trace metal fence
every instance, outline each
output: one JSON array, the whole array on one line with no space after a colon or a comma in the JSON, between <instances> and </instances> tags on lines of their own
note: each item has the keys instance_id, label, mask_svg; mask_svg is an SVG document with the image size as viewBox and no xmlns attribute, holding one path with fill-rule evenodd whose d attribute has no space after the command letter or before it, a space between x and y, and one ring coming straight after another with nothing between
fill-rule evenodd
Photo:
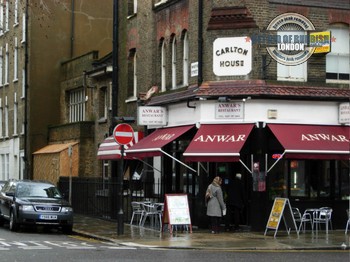
<instances>
[{"instance_id":1,"label":"metal fence","mask_svg":"<svg viewBox=\"0 0 350 262\"><path fill-rule=\"evenodd\" d=\"M91 178L85 178L73 177L71 183L71 190L69 177L61 177L58 183L59 188L67 200L69 199L69 194L71 193L71 203L75 213L85 215L115 220L118 212L117 208L118 198L117 190L120 185L116 181L115 179ZM159 182L144 182L137 180L132 180L128 181L123 181L123 202L124 222L128 222L132 216L131 201L143 201L148 200L154 202L163 202L161 191L161 186Z\"/></svg>"}]
</instances>

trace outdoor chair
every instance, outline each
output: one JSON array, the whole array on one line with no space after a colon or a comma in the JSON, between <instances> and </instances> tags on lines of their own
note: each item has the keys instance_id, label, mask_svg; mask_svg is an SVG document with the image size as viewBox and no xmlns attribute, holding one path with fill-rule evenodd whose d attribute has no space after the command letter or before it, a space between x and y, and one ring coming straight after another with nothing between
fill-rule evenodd
<instances>
[{"instance_id":1,"label":"outdoor chair","mask_svg":"<svg viewBox=\"0 0 350 262\"><path fill-rule=\"evenodd\" d=\"M347 234L349 226L350 226L350 210L348 209L346 210L348 219L347 222L345 232L345 234Z\"/></svg>"},{"instance_id":2,"label":"outdoor chair","mask_svg":"<svg viewBox=\"0 0 350 262\"><path fill-rule=\"evenodd\" d=\"M144 214L144 209L142 207L140 202L131 202L132 210L132 216L130 221L130 225L134 224L133 223L134 216L139 217L138 225L140 225L142 221Z\"/></svg>"},{"instance_id":3,"label":"outdoor chair","mask_svg":"<svg viewBox=\"0 0 350 262\"><path fill-rule=\"evenodd\" d=\"M299 233L301 229L303 229L303 233L305 233L307 223L310 223L311 229L312 232L314 228L313 226L312 213L310 209L306 209L301 217L298 231Z\"/></svg>"},{"instance_id":4,"label":"outdoor chair","mask_svg":"<svg viewBox=\"0 0 350 262\"><path fill-rule=\"evenodd\" d=\"M331 215L332 217L332 209L328 207L321 207L323 208L316 209L313 214L313 222L315 229L316 227L316 232L318 232L318 230L321 226L321 224L325 224L326 230L326 234L328 234L328 228L330 224L331 229L333 229L332 226Z\"/></svg>"},{"instance_id":5,"label":"outdoor chair","mask_svg":"<svg viewBox=\"0 0 350 262\"><path fill-rule=\"evenodd\" d=\"M153 204L141 203L144 213L143 218L140 225L144 227L144 225L148 217L151 227L155 226L154 225L154 224L159 223L160 229L161 231L162 223L162 213L163 209L162 204L158 204L158 203Z\"/></svg>"}]
</instances>

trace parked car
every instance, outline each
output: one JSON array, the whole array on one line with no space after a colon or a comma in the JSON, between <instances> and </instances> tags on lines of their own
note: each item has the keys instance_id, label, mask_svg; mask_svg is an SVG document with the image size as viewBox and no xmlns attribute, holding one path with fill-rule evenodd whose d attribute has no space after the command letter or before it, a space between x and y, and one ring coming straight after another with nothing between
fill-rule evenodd
<instances>
[{"instance_id":1,"label":"parked car","mask_svg":"<svg viewBox=\"0 0 350 262\"><path fill-rule=\"evenodd\" d=\"M61 228L64 233L71 233L73 225L73 210L70 204L65 200L63 198L57 187L52 184L47 182L24 180L8 180L0 191L0 225L9 220L9 227L11 231L15 231L22 225L41 225L59 228Z\"/></svg>"},{"instance_id":2,"label":"parked car","mask_svg":"<svg viewBox=\"0 0 350 262\"><path fill-rule=\"evenodd\" d=\"M2 181L1 179L0 184L0 190L1 190L6 182L7 181Z\"/></svg>"}]
</instances>

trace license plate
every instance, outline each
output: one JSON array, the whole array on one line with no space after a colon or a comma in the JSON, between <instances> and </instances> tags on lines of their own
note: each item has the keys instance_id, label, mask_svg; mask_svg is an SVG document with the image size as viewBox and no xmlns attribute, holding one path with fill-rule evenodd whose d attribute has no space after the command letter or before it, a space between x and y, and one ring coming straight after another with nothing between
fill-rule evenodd
<instances>
[{"instance_id":1,"label":"license plate","mask_svg":"<svg viewBox=\"0 0 350 262\"><path fill-rule=\"evenodd\" d=\"M55 215L41 215L40 214L39 219L48 220L57 220L57 216Z\"/></svg>"}]
</instances>

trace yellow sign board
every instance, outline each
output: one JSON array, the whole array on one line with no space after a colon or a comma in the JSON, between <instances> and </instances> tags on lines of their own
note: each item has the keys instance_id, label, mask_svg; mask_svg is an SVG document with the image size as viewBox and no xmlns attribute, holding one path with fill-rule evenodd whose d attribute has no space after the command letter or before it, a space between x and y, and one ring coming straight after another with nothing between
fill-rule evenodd
<instances>
[{"instance_id":1,"label":"yellow sign board","mask_svg":"<svg viewBox=\"0 0 350 262\"><path fill-rule=\"evenodd\" d=\"M327 53L331 51L331 32L329 31L325 31L323 32L318 32L310 33L310 47L315 47L315 49L314 53Z\"/></svg>"}]
</instances>

